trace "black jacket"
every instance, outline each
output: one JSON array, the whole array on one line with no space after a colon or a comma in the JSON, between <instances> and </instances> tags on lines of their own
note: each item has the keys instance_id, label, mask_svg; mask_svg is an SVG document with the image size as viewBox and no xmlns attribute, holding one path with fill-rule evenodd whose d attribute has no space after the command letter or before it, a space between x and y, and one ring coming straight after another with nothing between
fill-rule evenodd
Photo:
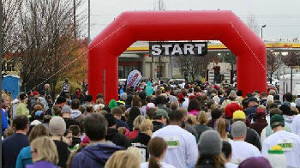
<instances>
[{"instance_id":1,"label":"black jacket","mask_svg":"<svg viewBox=\"0 0 300 168\"><path fill-rule=\"evenodd\" d=\"M207 130L211 130L211 128L205 125L199 124L195 126L194 125L195 132L196 130L197 135L196 139L198 143L198 139L199 140L202 133Z\"/></svg>"},{"instance_id":2,"label":"black jacket","mask_svg":"<svg viewBox=\"0 0 300 168\"><path fill-rule=\"evenodd\" d=\"M156 121L152 121L153 125L153 132L154 132L164 127L163 123Z\"/></svg>"},{"instance_id":3,"label":"black jacket","mask_svg":"<svg viewBox=\"0 0 300 168\"><path fill-rule=\"evenodd\" d=\"M66 163L68 158L70 154L70 152L68 148L68 146L65 142L56 140L54 140L55 145L56 145L59 158L58 166L63 167L61 168L66 168Z\"/></svg>"},{"instance_id":4,"label":"black jacket","mask_svg":"<svg viewBox=\"0 0 300 168\"><path fill-rule=\"evenodd\" d=\"M118 132L118 130L113 128L108 128L106 139L107 140L112 142L118 146L121 146L127 148L130 146L130 142L128 138Z\"/></svg>"},{"instance_id":5,"label":"black jacket","mask_svg":"<svg viewBox=\"0 0 300 168\"><path fill-rule=\"evenodd\" d=\"M247 128L247 133L245 141L255 146L261 151L261 146L260 139L258 133L254 130L250 128Z\"/></svg>"},{"instance_id":6,"label":"black jacket","mask_svg":"<svg viewBox=\"0 0 300 168\"><path fill-rule=\"evenodd\" d=\"M138 136L134 139L131 140L131 143L140 143L146 146L147 146L149 141L150 141L151 137L143 133L139 132Z\"/></svg>"}]
</instances>

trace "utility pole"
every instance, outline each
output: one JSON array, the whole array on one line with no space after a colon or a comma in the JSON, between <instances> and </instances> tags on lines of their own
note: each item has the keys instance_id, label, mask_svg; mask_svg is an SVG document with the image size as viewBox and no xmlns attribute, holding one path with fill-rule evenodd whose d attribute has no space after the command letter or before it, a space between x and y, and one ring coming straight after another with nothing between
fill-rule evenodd
<instances>
[{"instance_id":1,"label":"utility pole","mask_svg":"<svg viewBox=\"0 0 300 168\"><path fill-rule=\"evenodd\" d=\"M77 34L76 31L76 0L73 0L73 15L74 19L73 17L74 21L74 38L75 40L77 36L75 35Z\"/></svg>"},{"instance_id":2,"label":"utility pole","mask_svg":"<svg viewBox=\"0 0 300 168\"><path fill-rule=\"evenodd\" d=\"M87 45L89 45L90 41L90 0L88 0L88 34Z\"/></svg>"},{"instance_id":3,"label":"utility pole","mask_svg":"<svg viewBox=\"0 0 300 168\"><path fill-rule=\"evenodd\" d=\"M292 95L293 88L292 90L293 86L293 66L290 66L291 73L290 76L290 92Z\"/></svg>"},{"instance_id":4,"label":"utility pole","mask_svg":"<svg viewBox=\"0 0 300 168\"><path fill-rule=\"evenodd\" d=\"M163 57L159 56L158 65L159 70L158 68L159 71L158 72L159 75L157 76L159 80L160 79L161 79L163 75L162 76L163 72L162 74L162 69L163 65L162 58ZM157 3L158 7L159 12L160 11L164 11L165 9L164 0L158 0L158 5ZM155 4L154 8L157 8L155 7L156 5L155 3L154 6ZM170 59L171 61L171 56Z\"/></svg>"}]
</instances>

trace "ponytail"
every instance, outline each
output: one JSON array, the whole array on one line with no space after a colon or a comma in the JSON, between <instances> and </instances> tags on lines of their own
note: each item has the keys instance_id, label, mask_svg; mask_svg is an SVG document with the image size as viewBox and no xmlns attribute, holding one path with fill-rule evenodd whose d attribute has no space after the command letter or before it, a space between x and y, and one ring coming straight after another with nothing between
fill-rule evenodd
<instances>
[{"instance_id":1,"label":"ponytail","mask_svg":"<svg viewBox=\"0 0 300 168\"><path fill-rule=\"evenodd\" d=\"M223 118L221 118L217 120L217 130L221 137L222 138L227 138L227 131L228 125L229 125L227 120Z\"/></svg>"},{"instance_id":2,"label":"ponytail","mask_svg":"<svg viewBox=\"0 0 300 168\"><path fill-rule=\"evenodd\" d=\"M160 163L158 163L157 158L159 158L165 153L167 148L167 144L164 140L164 139L159 137L155 137L150 140L148 144L148 149L150 156L149 160L148 161L149 163L148 168L161 168Z\"/></svg>"},{"instance_id":3,"label":"ponytail","mask_svg":"<svg viewBox=\"0 0 300 168\"><path fill-rule=\"evenodd\" d=\"M149 163L148 168L160 168L160 165L158 164L156 159L154 158L156 157L150 156L149 161Z\"/></svg>"}]
</instances>

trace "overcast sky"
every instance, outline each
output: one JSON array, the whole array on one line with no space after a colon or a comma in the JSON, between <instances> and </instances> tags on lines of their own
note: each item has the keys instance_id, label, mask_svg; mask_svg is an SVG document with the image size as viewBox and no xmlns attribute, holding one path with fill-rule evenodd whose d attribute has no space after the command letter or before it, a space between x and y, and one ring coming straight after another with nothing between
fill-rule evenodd
<instances>
[{"instance_id":1,"label":"overcast sky","mask_svg":"<svg viewBox=\"0 0 300 168\"><path fill-rule=\"evenodd\" d=\"M264 40L273 40L271 41L282 39L284 40L296 37L300 38L300 0L164 0L165 10L218 10L216 9L224 10L231 10L241 18L245 23L249 22L249 17L254 16L260 31L260 27L265 24L267 25L263 32ZM91 4L91 38L93 38L103 30L117 16L124 11L140 11L157 9L158 0L90 0ZM87 3L82 5L87 5Z\"/></svg>"}]
</instances>

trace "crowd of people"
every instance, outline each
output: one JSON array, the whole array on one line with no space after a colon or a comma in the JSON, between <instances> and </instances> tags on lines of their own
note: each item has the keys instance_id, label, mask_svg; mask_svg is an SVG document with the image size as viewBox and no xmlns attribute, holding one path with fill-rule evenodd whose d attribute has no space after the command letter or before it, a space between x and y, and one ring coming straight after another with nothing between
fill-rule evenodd
<instances>
[{"instance_id":1,"label":"crowd of people","mask_svg":"<svg viewBox=\"0 0 300 168\"><path fill-rule=\"evenodd\" d=\"M281 99L276 90L271 89L266 92L255 91L244 96L241 90L236 90L228 85L221 85L190 83L180 85L149 82L140 83L135 87L127 88L123 85L119 87L119 100L108 100L100 93L95 97L82 93L78 87L74 94L70 93L70 87L63 87L64 93L59 94L53 103L48 84L43 90L26 93L20 93L17 99L12 100L10 96L2 92L2 168L41 168L67 167L74 168L90 168L94 167L117 168L208 168L212 167L219 168L251 168L255 167L266 168L295 168L300 167L300 95L294 96L290 93L285 93Z\"/></svg>"}]
</instances>

